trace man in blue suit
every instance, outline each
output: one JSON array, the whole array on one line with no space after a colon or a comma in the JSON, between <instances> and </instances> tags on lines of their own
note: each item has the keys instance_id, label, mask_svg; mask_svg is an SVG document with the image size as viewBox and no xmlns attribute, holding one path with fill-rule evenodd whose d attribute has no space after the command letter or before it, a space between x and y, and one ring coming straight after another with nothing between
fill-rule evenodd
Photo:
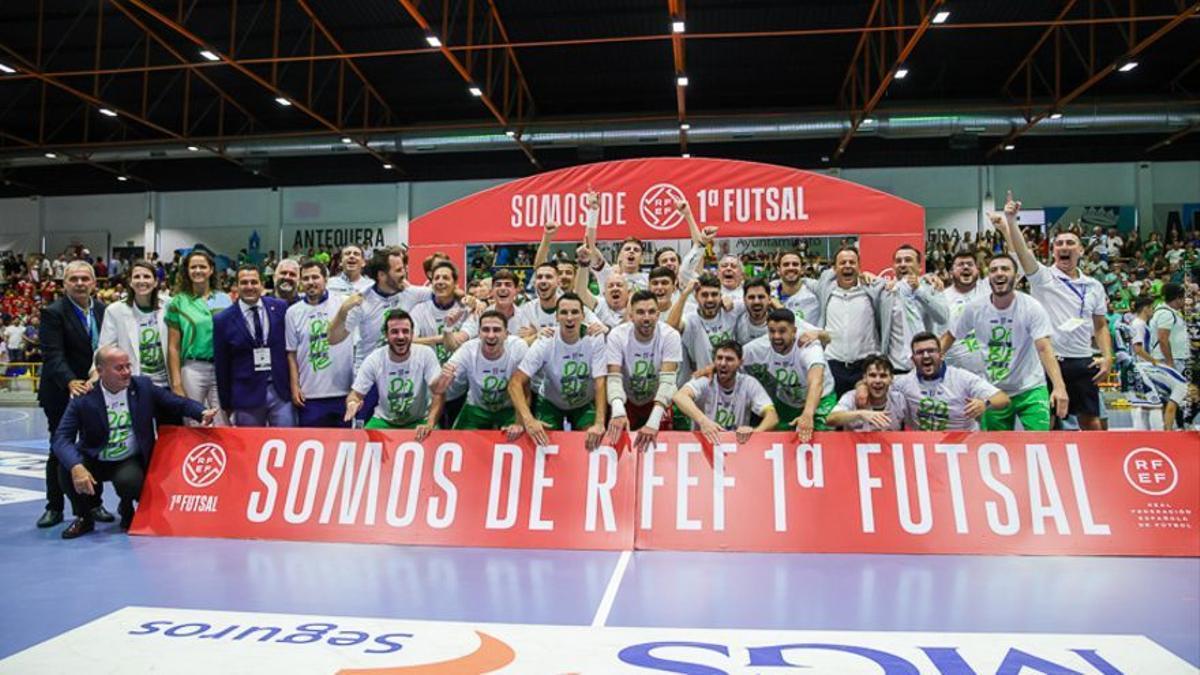
<instances>
[{"instance_id":1,"label":"man in blue suit","mask_svg":"<svg viewBox=\"0 0 1200 675\"><path fill-rule=\"evenodd\" d=\"M263 295L263 285L257 266L241 265L237 272L238 302L214 316L214 363L220 404L235 427L287 427L295 425L294 410L291 399L289 370L286 351L286 330L285 319L288 305L285 301Z\"/></svg>"},{"instance_id":2,"label":"man in blue suit","mask_svg":"<svg viewBox=\"0 0 1200 675\"><path fill-rule=\"evenodd\" d=\"M96 351L94 362L100 385L71 400L51 440L51 449L60 462L59 477L63 490L75 509L76 518L62 533L63 539L72 539L92 531L95 523L86 506L89 498L95 495L100 482L111 481L120 497L121 529L128 529L134 514L133 502L139 499L150 457L156 441L155 420L160 416L178 418L185 416L210 424L217 410L206 410L197 402L177 396L168 389L154 385L148 377L132 376L129 355L115 346L105 346Z\"/></svg>"}]
</instances>

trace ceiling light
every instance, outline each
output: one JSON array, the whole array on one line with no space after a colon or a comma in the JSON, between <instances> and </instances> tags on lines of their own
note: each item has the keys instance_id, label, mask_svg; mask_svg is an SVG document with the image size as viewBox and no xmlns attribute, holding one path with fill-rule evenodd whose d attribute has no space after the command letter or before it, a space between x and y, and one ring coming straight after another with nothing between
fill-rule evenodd
<instances>
[{"instance_id":1,"label":"ceiling light","mask_svg":"<svg viewBox=\"0 0 1200 675\"><path fill-rule=\"evenodd\" d=\"M188 151L195 152L199 151L199 147L194 145L190 145L186 147Z\"/></svg>"},{"instance_id":2,"label":"ceiling light","mask_svg":"<svg viewBox=\"0 0 1200 675\"><path fill-rule=\"evenodd\" d=\"M477 97L482 97L483 93L482 89L475 85L470 85L468 89L471 95Z\"/></svg>"},{"instance_id":3,"label":"ceiling light","mask_svg":"<svg viewBox=\"0 0 1200 675\"><path fill-rule=\"evenodd\" d=\"M1011 151L1015 149L1015 145L1013 144L1007 144L1002 147L1006 151Z\"/></svg>"},{"instance_id":4,"label":"ceiling light","mask_svg":"<svg viewBox=\"0 0 1200 675\"><path fill-rule=\"evenodd\" d=\"M932 20L932 23L937 24L941 24L946 22L950 15L949 11L944 10L937 13Z\"/></svg>"},{"instance_id":5,"label":"ceiling light","mask_svg":"<svg viewBox=\"0 0 1200 675\"><path fill-rule=\"evenodd\" d=\"M1118 69L1121 72L1130 72L1138 66L1138 61L1129 60L1120 66Z\"/></svg>"},{"instance_id":6,"label":"ceiling light","mask_svg":"<svg viewBox=\"0 0 1200 675\"><path fill-rule=\"evenodd\" d=\"M686 28L685 27L685 22L682 20L673 20L671 25L673 33L684 33Z\"/></svg>"},{"instance_id":7,"label":"ceiling light","mask_svg":"<svg viewBox=\"0 0 1200 675\"><path fill-rule=\"evenodd\" d=\"M1057 120L1062 118L1063 117L1063 113L1059 112L1054 112L1050 114L1049 118L1052 120Z\"/></svg>"},{"instance_id":8,"label":"ceiling light","mask_svg":"<svg viewBox=\"0 0 1200 675\"><path fill-rule=\"evenodd\" d=\"M677 86L684 87L688 86L689 82L688 76L684 75L677 75Z\"/></svg>"},{"instance_id":9,"label":"ceiling light","mask_svg":"<svg viewBox=\"0 0 1200 675\"><path fill-rule=\"evenodd\" d=\"M117 178L118 181L125 182L129 180L127 176L123 175L118 175Z\"/></svg>"},{"instance_id":10,"label":"ceiling light","mask_svg":"<svg viewBox=\"0 0 1200 675\"><path fill-rule=\"evenodd\" d=\"M690 130L691 126L690 123L685 122L680 124L680 128L682 131L686 131Z\"/></svg>"},{"instance_id":11,"label":"ceiling light","mask_svg":"<svg viewBox=\"0 0 1200 675\"><path fill-rule=\"evenodd\" d=\"M0 63L0 72L7 74L16 74L17 70L3 63Z\"/></svg>"},{"instance_id":12,"label":"ceiling light","mask_svg":"<svg viewBox=\"0 0 1200 675\"><path fill-rule=\"evenodd\" d=\"M386 163L382 165L382 168L386 170L390 170L394 168L393 164L387 163Z\"/></svg>"},{"instance_id":13,"label":"ceiling light","mask_svg":"<svg viewBox=\"0 0 1200 675\"><path fill-rule=\"evenodd\" d=\"M895 79L903 79L907 77L910 71L905 67L901 67L896 71L895 75Z\"/></svg>"},{"instance_id":14,"label":"ceiling light","mask_svg":"<svg viewBox=\"0 0 1200 675\"><path fill-rule=\"evenodd\" d=\"M862 120L861 124L864 125L872 125L876 123L875 119L871 117L867 117Z\"/></svg>"},{"instance_id":15,"label":"ceiling light","mask_svg":"<svg viewBox=\"0 0 1200 675\"><path fill-rule=\"evenodd\" d=\"M831 160L829 156L823 156L822 155L821 160L823 163L827 163Z\"/></svg>"},{"instance_id":16,"label":"ceiling light","mask_svg":"<svg viewBox=\"0 0 1200 675\"><path fill-rule=\"evenodd\" d=\"M686 158L691 158L691 154L689 153L684 153L680 156L683 158L688 159Z\"/></svg>"},{"instance_id":17,"label":"ceiling light","mask_svg":"<svg viewBox=\"0 0 1200 675\"><path fill-rule=\"evenodd\" d=\"M510 138L515 138L516 134L515 130L506 130L505 134Z\"/></svg>"},{"instance_id":18,"label":"ceiling light","mask_svg":"<svg viewBox=\"0 0 1200 675\"><path fill-rule=\"evenodd\" d=\"M353 139L347 136L343 136L340 140L342 144L349 144L353 143Z\"/></svg>"},{"instance_id":19,"label":"ceiling light","mask_svg":"<svg viewBox=\"0 0 1200 675\"><path fill-rule=\"evenodd\" d=\"M108 108L101 108L97 111L101 114L110 117L117 117L118 113Z\"/></svg>"},{"instance_id":20,"label":"ceiling light","mask_svg":"<svg viewBox=\"0 0 1200 675\"><path fill-rule=\"evenodd\" d=\"M57 154L53 152L45 152L44 156L49 159L53 159L57 158Z\"/></svg>"},{"instance_id":21,"label":"ceiling light","mask_svg":"<svg viewBox=\"0 0 1200 675\"><path fill-rule=\"evenodd\" d=\"M275 97L275 102L281 106L285 107L289 107L292 105L291 101L284 97Z\"/></svg>"},{"instance_id":22,"label":"ceiling light","mask_svg":"<svg viewBox=\"0 0 1200 675\"><path fill-rule=\"evenodd\" d=\"M201 57L209 61L215 62L221 60L219 56L213 52L209 50L201 50L199 53Z\"/></svg>"},{"instance_id":23,"label":"ceiling light","mask_svg":"<svg viewBox=\"0 0 1200 675\"><path fill-rule=\"evenodd\" d=\"M439 38L435 35L431 34L427 34L425 37L426 42L430 47L437 48L441 47L442 43Z\"/></svg>"}]
</instances>

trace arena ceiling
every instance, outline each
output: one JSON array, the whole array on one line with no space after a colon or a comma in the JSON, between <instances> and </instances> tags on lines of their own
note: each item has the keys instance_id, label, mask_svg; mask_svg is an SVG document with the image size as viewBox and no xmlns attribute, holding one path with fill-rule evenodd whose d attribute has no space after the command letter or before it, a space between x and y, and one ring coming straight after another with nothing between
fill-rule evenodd
<instances>
[{"instance_id":1,"label":"arena ceiling","mask_svg":"<svg viewBox=\"0 0 1200 675\"><path fill-rule=\"evenodd\" d=\"M1200 154L1200 2L1189 0L358 0L101 0L72 2L11 0L0 9L0 196L508 177L605 159L691 155L741 158L806 168L956 164L1196 159Z\"/></svg>"}]
</instances>

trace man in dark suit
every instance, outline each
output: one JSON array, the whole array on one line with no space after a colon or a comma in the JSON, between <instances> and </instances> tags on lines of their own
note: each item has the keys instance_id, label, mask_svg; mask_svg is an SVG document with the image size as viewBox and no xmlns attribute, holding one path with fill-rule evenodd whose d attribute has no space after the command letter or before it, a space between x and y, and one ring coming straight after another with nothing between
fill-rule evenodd
<instances>
[{"instance_id":1,"label":"man in dark suit","mask_svg":"<svg viewBox=\"0 0 1200 675\"><path fill-rule=\"evenodd\" d=\"M135 501L140 498L146 470L156 441L155 421L158 416L179 418L185 416L210 424L218 410L206 410L197 402L177 396L168 389L154 385L148 377L133 376L128 354L113 345L98 349L94 362L100 382L92 390L71 400L51 441L52 451L60 462L59 475L63 489L73 504L77 518L62 532L63 539L72 539L92 531L94 527L93 519L82 509L86 496L95 494L100 482L111 481L120 497L121 528L127 530L133 518Z\"/></svg>"},{"instance_id":2,"label":"man in dark suit","mask_svg":"<svg viewBox=\"0 0 1200 675\"><path fill-rule=\"evenodd\" d=\"M41 310L39 335L43 356L43 364L38 391L38 400L47 418L49 432L53 437L71 398L89 392L88 378L94 351L98 342L105 306L92 297L96 284L94 269L85 260L70 262L65 268L63 280L65 295ZM47 506L36 525L41 528L53 526L63 521L64 495L59 483L58 460L52 451L48 458L45 475ZM74 512L75 517L87 517L104 522L113 522L114 516L102 507L101 493L98 489L94 495L83 503L86 510Z\"/></svg>"},{"instance_id":3,"label":"man in dark suit","mask_svg":"<svg viewBox=\"0 0 1200 675\"><path fill-rule=\"evenodd\" d=\"M289 369L286 353L286 332L285 319L288 303L282 300L263 296L263 287L258 268L252 265L241 265L237 272L238 301L214 317L214 363L220 405L234 426L257 427L286 427L295 425L295 416L291 398Z\"/></svg>"}]
</instances>

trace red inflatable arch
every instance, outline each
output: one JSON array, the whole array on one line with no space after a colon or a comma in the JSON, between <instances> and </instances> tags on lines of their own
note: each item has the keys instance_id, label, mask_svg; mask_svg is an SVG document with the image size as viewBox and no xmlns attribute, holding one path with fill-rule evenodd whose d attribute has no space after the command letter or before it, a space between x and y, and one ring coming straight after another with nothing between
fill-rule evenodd
<instances>
[{"instance_id":1,"label":"red inflatable arch","mask_svg":"<svg viewBox=\"0 0 1200 675\"><path fill-rule=\"evenodd\" d=\"M733 160L690 158L654 158L594 163L540 174L503 184L463 198L414 219L408 228L411 259L418 262L434 251L444 252L464 270L466 245L538 242L545 222L558 222L564 227L557 241L582 240L584 224L583 195L593 186L601 196L601 210L598 228L600 240L620 240L630 236L645 240L687 239L687 226L674 208L674 201L686 197L700 226L717 225L719 238L837 236L858 236L864 269L878 271L889 267L894 249L905 242L924 250L924 210L919 205L867 187L816 173L779 166Z\"/></svg>"}]
</instances>

